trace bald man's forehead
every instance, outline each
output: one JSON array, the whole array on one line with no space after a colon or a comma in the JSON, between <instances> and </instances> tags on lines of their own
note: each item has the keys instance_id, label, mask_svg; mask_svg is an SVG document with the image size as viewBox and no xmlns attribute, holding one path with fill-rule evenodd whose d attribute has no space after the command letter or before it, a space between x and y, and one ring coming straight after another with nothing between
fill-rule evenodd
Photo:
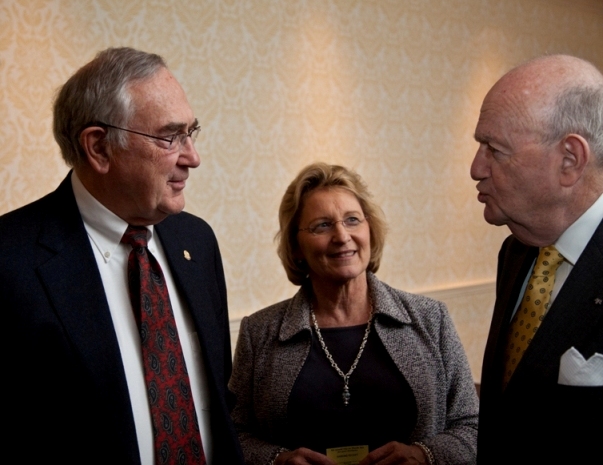
<instances>
[{"instance_id":1,"label":"bald man's forehead","mask_svg":"<svg viewBox=\"0 0 603 465\"><path fill-rule=\"evenodd\" d=\"M508 131L526 133L541 132L542 122L546 115L551 103L542 97L539 90L530 83L512 80L501 80L493 87L484 100L480 113L480 121L489 121L490 125L503 127Z\"/></svg>"}]
</instances>

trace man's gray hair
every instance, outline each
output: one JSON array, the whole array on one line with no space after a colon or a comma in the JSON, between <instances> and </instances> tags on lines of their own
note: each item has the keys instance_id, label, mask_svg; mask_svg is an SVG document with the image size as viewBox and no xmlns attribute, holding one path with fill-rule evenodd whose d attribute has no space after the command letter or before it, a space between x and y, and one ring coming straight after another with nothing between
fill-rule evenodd
<instances>
[{"instance_id":1,"label":"man's gray hair","mask_svg":"<svg viewBox=\"0 0 603 465\"><path fill-rule=\"evenodd\" d=\"M603 86L582 86L567 87L557 98L553 105L548 125L545 129L544 143L556 143L569 134L578 134L586 139L600 166L603 166Z\"/></svg>"},{"instance_id":2,"label":"man's gray hair","mask_svg":"<svg viewBox=\"0 0 603 465\"><path fill-rule=\"evenodd\" d=\"M166 64L160 56L129 48L110 48L98 53L93 60L78 70L58 91L54 104L53 133L65 161L69 166L78 167L84 162L86 155L79 141L80 132L91 124L101 122L121 127L127 127L134 110L128 86L134 81L141 80L151 77L162 68L167 68ZM110 131L106 139L108 143L121 147L125 147L126 135L123 131Z\"/></svg>"}]
</instances>

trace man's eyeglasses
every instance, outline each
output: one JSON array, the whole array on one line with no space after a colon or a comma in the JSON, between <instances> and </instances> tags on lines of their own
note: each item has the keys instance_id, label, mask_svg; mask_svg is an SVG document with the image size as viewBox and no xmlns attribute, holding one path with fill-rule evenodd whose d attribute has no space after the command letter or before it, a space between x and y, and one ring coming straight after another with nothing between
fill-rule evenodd
<instances>
[{"instance_id":1,"label":"man's eyeglasses","mask_svg":"<svg viewBox=\"0 0 603 465\"><path fill-rule=\"evenodd\" d=\"M331 233L335 230L335 226L340 222L346 230L350 232L355 230L364 223L365 220L369 218L368 216L362 219L357 217L351 216L343 220L335 221L321 221L316 224L310 226L306 228L299 228L298 232L304 231L308 231L314 235L322 235L326 234Z\"/></svg>"},{"instance_id":2,"label":"man's eyeglasses","mask_svg":"<svg viewBox=\"0 0 603 465\"><path fill-rule=\"evenodd\" d=\"M190 137L193 144L196 140L201 129L199 125L195 126L185 133L179 133L160 137L129 129L119 127L98 121L97 125L120 130L121 130L151 138L165 142L167 144L160 144L161 147L168 150L173 150L178 149L184 146L188 137Z\"/></svg>"}]
</instances>

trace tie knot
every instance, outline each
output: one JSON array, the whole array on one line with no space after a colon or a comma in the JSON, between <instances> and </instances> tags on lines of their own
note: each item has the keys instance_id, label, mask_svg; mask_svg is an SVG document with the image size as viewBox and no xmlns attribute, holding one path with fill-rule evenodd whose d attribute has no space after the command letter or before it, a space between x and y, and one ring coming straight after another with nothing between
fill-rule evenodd
<instances>
[{"instance_id":1,"label":"tie knot","mask_svg":"<svg viewBox=\"0 0 603 465\"><path fill-rule=\"evenodd\" d=\"M129 225L121 240L122 243L130 245L133 248L147 247L147 241L148 229L143 226L133 226Z\"/></svg>"},{"instance_id":2,"label":"tie knot","mask_svg":"<svg viewBox=\"0 0 603 465\"><path fill-rule=\"evenodd\" d=\"M555 273L557 269L563 261L564 257L557 250L553 245L541 248L534 268L534 275L541 276L547 276Z\"/></svg>"}]
</instances>

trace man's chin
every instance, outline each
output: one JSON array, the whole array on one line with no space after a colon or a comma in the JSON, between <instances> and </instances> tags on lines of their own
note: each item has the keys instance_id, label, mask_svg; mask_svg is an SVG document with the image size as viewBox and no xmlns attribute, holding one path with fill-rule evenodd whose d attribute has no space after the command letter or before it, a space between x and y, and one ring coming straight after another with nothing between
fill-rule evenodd
<instances>
[{"instance_id":1,"label":"man's chin","mask_svg":"<svg viewBox=\"0 0 603 465\"><path fill-rule=\"evenodd\" d=\"M172 216L178 214L182 212L183 208L179 209L175 209L171 208L173 209L165 209L159 210L155 216L159 220L155 221L155 224L160 222L161 221L162 221L169 216Z\"/></svg>"},{"instance_id":2,"label":"man's chin","mask_svg":"<svg viewBox=\"0 0 603 465\"><path fill-rule=\"evenodd\" d=\"M167 216L176 214L180 213L184 209L185 203L183 194L176 197L169 200L171 201L165 203L158 206L158 211L162 213L163 215Z\"/></svg>"},{"instance_id":3,"label":"man's chin","mask_svg":"<svg viewBox=\"0 0 603 465\"><path fill-rule=\"evenodd\" d=\"M483 215L486 222L493 225L498 226L503 226L503 225L507 224L506 218L504 218L499 212L498 214L492 211L486 205Z\"/></svg>"}]
</instances>

